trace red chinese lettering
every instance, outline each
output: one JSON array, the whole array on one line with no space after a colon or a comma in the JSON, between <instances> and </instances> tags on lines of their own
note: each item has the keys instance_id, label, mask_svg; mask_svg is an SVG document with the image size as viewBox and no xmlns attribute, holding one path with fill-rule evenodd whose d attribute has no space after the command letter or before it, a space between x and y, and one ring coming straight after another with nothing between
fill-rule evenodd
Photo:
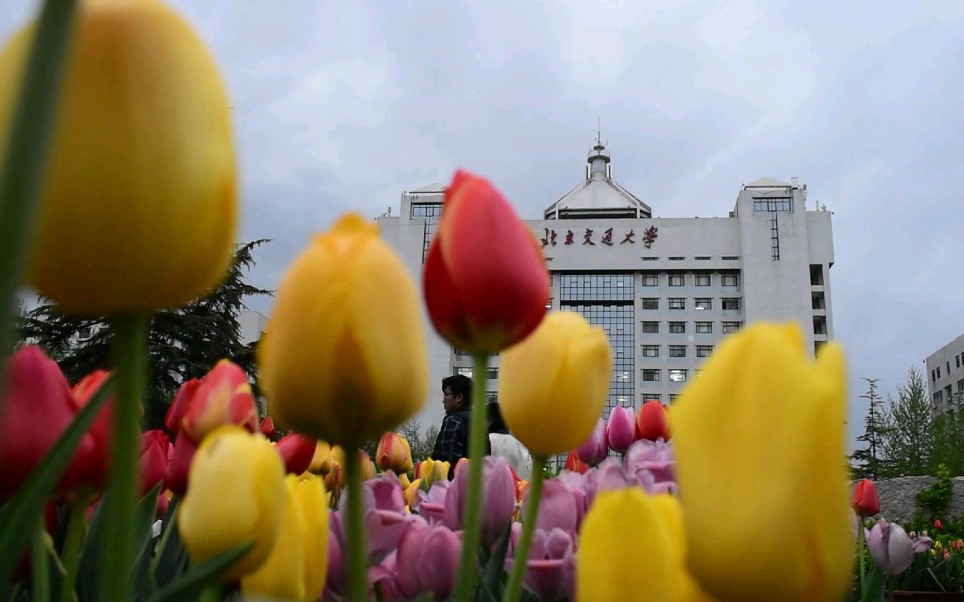
<instances>
[{"instance_id":1,"label":"red chinese lettering","mask_svg":"<svg viewBox=\"0 0 964 602\"><path fill-rule=\"evenodd\" d=\"M651 226L644 231L643 241L644 245L647 249L651 247L652 243L656 240L657 236L658 228L654 226Z\"/></svg>"},{"instance_id":2,"label":"red chinese lettering","mask_svg":"<svg viewBox=\"0 0 964 602\"><path fill-rule=\"evenodd\" d=\"M612 228L608 228L608 229L604 231L604 234L601 240L602 243L608 246L613 246L612 237Z\"/></svg>"},{"instance_id":3,"label":"red chinese lettering","mask_svg":"<svg viewBox=\"0 0 964 602\"><path fill-rule=\"evenodd\" d=\"M635 235L634 230L631 229L625 236L623 240L622 240L620 244L629 243L634 243L634 237Z\"/></svg>"},{"instance_id":4,"label":"red chinese lettering","mask_svg":"<svg viewBox=\"0 0 964 602\"><path fill-rule=\"evenodd\" d=\"M593 230L588 228L587 227L584 237L583 245L589 244L594 246L595 244L591 239L593 234Z\"/></svg>"}]
</instances>

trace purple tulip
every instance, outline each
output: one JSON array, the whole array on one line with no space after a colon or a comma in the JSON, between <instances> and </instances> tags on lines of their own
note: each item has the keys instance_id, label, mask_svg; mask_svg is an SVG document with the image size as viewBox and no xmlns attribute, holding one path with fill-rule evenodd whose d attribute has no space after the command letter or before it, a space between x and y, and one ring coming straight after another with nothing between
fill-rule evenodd
<instances>
[{"instance_id":1,"label":"purple tulip","mask_svg":"<svg viewBox=\"0 0 964 602\"><path fill-rule=\"evenodd\" d=\"M552 479L564 485L574 501L577 514L577 533L583 518L588 508L587 485L586 475L579 473L563 471L559 476ZM595 469L590 470L592 473Z\"/></svg>"},{"instance_id":2,"label":"purple tulip","mask_svg":"<svg viewBox=\"0 0 964 602\"><path fill-rule=\"evenodd\" d=\"M368 539L367 546L369 565L379 563L397 547L400 538L412 516L405 511L405 504L400 483L394 473L386 472L376 478L365 481L362 491L366 535ZM351 501L348 495L344 491L338 512L341 525L347 524L347 509ZM344 547L345 539L341 538L340 542Z\"/></svg>"},{"instance_id":3,"label":"purple tulip","mask_svg":"<svg viewBox=\"0 0 964 602\"><path fill-rule=\"evenodd\" d=\"M347 572L346 559L342 551L342 534L341 522L337 512L329 510L328 558L324 599L339 598L345 593L347 584Z\"/></svg>"},{"instance_id":4,"label":"purple tulip","mask_svg":"<svg viewBox=\"0 0 964 602\"><path fill-rule=\"evenodd\" d=\"M620 489L630 485L625 475L621 465L617 460L610 458L601 463L597 468L593 469L586 473L587 509L591 507L594 500L598 492L606 490Z\"/></svg>"},{"instance_id":5,"label":"purple tulip","mask_svg":"<svg viewBox=\"0 0 964 602\"><path fill-rule=\"evenodd\" d=\"M396 565L397 553L392 552L379 564L373 566L368 569L369 586L373 591L376 587L379 594L378 599L384 602L406 602L411 599L411 596L405 595L401 592L398 581L398 573Z\"/></svg>"},{"instance_id":6,"label":"purple tulip","mask_svg":"<svg viewBox=\"0 0 964 602\"><path fill-rule=\"evenodd\" d=\"M525 587L541 600L555 600L561 598L573 599L575 588L575 535L562 529L556 528L546 531L537 528L534 532L524 580ZM521 523L513 523L509 551L506 563L506 570L510 572L515 561L514 557L521 532Z\"/></svg>"},{"instance_id":7,"label":"purple tulip","mask_svg":"<svg viewBox=\"0 0 964 602\"><path fill-rule=\"evenodd\" d=\"M481 542L485 545L493 545L509 525L515 508L515 485L509 465L504 458L487 456L483 461L484 498L481 531ZM462 529L462 521L468 485L468 469L457 470L453 484L446 494L444 522L452 531Z\"/></svg>"},{"instance_id":8,"label":"purple tulip","mask_svg":"<svg viewBox=\"0 0 964 602\"><path fill-rule=\"evenodd\" d=\"M671 446L661 440L653 441L643 439L633 443L626 452L623 462L624 471L628 479L633 480L650 494L663 493L675 493L677 489L676 480L675 461Z\"/></svg>"},{"instance_id":9,"label":"purple tulip","mask_svg":"<svg viewBox=\"0 0 964 602\"><path fill-rule=\"evenodd\" d=\"M618 453L625 453L635 438L635 418L633 409L620 406L612 408L607 427L607 437L610 449Z\"/></svg>"},{"instance_id":10,"label":"purple tulip","mask_svg":"<svg viewBox=\"0 0 964 602\"><path fill-rule=\"evenodd\" d=\"M578 527L578 516L576 500L567 488L560 480L551 479L545 482L539 504L539 510L536 523L536 528L548 532L555 528L562 529L563 531L575 533ZM529 500L525 501L522 512L524 516Z\"/></svg>"},{"instance_id":11,"label":"purple tulip","mask_svg":"<svg viewBox=\"0 0 964 602\"><path fill-rule=\"evenodd\" d=\"M591 466L595 466L601 462L607 457L608 451L608 443L606 423L604 419L600 417L588 439L577 449L577 455L580 460Z\"/></svg>"},{"instance_id":12,"label":"purple tulip","mask_svg":"<svg viewBox=\"0 0 964 602\"><path fill-rule=\"evenodd\" d=\"M428 492L420 491L418 493L419 502L417 507L419 515L426 519L430 523L436 523L440 524L444 523L445 503L448 491L453 481L443 480L434 482Z\"/></svg>"},{"instance_id":13,"label":"purple tulip","mask_svg":"<svg viewBox=\"0 0 964 602\"><path fill-rule=\"evenodd\" d=\"M903 572L911 565L914 553L914 545L909 536L901 526L895 523L889 523L884 519L880 519L871 530L865 530L867 544L878 566L887 574L895 575Z\"/></svg>"},{"instance_id":14,"label":"purple tulip","mask_svg":"<svg viewBox=\"0 0 964 602\"><path fill-rule=\"evenodd\" d=\"M455 533L443 525L429 525L420 519L409 524L399 543L395 565L395 584L400 594L410 599L425 593L433 593L437 600L450 598L455 586L461 549L460 533Z\"/></svg>"}]
</instances>

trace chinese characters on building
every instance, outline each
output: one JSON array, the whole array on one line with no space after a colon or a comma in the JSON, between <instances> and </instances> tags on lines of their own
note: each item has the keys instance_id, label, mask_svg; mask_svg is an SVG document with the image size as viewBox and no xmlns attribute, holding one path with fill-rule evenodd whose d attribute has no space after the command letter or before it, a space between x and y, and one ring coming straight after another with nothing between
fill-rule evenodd
<instances>
[{"instance_id":1,"label":"chinese characters on building","mask_svg":"<svg viewBox=\"0 0 964 602\"><path fill-rule=\"evenodd\" d=\"M577 237L581 236L582 240L581 244L595 246L597 243L608 246L636 243L636 234L634 229L620 232L614 232L614 228L610 227L599 232L591 228L586 228L580 232L569 229L564 231L565 235L563 245L576 245ZM641 242L648 250L656 240L658 235L658 227L650 226L643 231ZM558 234L555 229L544 228L544 234L540 241L543 248L550 246L556 246ZM617 244L620 235L622 237Z\"/></svg>"}]
</instances>

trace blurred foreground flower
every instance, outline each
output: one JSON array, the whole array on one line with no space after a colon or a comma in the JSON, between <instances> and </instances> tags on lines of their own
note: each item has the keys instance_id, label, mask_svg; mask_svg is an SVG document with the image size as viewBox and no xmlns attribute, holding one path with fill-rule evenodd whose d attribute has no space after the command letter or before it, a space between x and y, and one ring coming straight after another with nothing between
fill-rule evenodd
<instances>
[{"instance_id":1,"label":"blurred foreground flower","mask_svg":"<svg viewBox=\"0 0 964 602\"><path fill-rule=\"evenodd\" d=\"M427 309L435 329L454 346L475 353L494 354L522 340L537 327L545 315L550 293L548 273L542 253L534 236L501 193L486 180L465 171L458 171L446 191L441 219L425 260L423 286Z\"/></svg>"},{"instance_id":2,"label":"blurred foreground flower","mask_svg":"<svg viewBox=\"0 0 964 602\"><path fill-rule=\"evenodd\" d=\"M580 315L573 311L551 312L532 335L520 343L503 352L500 362L499 395L502 415L511 432L534 454L548 456L577 448L589 437L603 409L608 392L612 359L607 337L601 328L592 326Z\"/></svg>"},{"instance_id":3,"label":"blurred foreground flower","mask_svg":"<svg viewBox=\"0 0 964 602\"><path fill-rule=\"evenodd\" d=\"M705 590L722 600L772 599L775 594L783 600L841 600L851 580L853 547L848 476L845 458L846 378L842 350L833 342L822 347L815 362L807 356L799 326L757 323L726 339L703 367L702 375L686 387L671 409L679 487L682 497L691 569Z\"/></svg>"},{"instance_id":4,"label":"blurred foreground flower","mask_svg":"<svg viewBox=\"0 0 964 602\"><path fill-rule=\"evenodd\" d=\"M378 235L378 227L356 214L344 215L327 233L317 236L288 269L279 288L276 304L258 350L262 382L272 415L279 425L331 443L356 446L393 428L418 411L428 395L426 345L417 290L402 261Z\"/></svg>"},{"instance_id":5,"label":"blurred foreground flower","mask_svg":"<svg viewBox=\"0 0 964 602\"><path fill-rule=\"evenodd\" d=\"M230 119L230 102L213 58L190 26L160 1L133 0L124 2L80 2L72 32L60 100L40 200L38 227L30 257L27 281L68 313L95 316L179 306L205 293L220 282L231 259L238 213L235 157ZM35 28L31 25L18 32L0 54L0 145L8 140L14 105ZM7 151L0 146L1 159Z\"/></svg>"}]
</instances>

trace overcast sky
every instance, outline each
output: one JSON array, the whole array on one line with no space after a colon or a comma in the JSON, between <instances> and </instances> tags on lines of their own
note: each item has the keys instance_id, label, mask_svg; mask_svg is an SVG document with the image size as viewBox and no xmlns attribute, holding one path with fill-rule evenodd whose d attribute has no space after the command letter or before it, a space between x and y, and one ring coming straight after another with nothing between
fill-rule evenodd
<instances>
[{"instance_id":1,"label":"overcast sky","mask_svg":"<svg viewBox=\"0 0 964 602\"><path fill-rule=\"evenodd\" d=\"M373 217L391 209L397 215L400 193L434 182L448 182L457 166L485 175L506 193L524 218L533 218L580 181L599 118L613 158L613 177L663 217L726 216L741 185L765 175L786 181L795 176L808 185L810 208L816 200L833 211L836 264L831 271L835 336L848 351L852 384L851 435L862 432L864 377L877 377L885 395L905 380L908 369L964 331L964 257L962 197L964 179L964 2L754 2L447 2L341 2L209 0L171 0L208 42L222 67L233 101L242 167L244 219L240 240L275 239L257 254L256 284L274 289L282 271L315 230L326 229L341 212L352 209ZM36 11L36 1L8 0L0 3L0 38L5 38Z\"/></svg>"}]
</instances>

